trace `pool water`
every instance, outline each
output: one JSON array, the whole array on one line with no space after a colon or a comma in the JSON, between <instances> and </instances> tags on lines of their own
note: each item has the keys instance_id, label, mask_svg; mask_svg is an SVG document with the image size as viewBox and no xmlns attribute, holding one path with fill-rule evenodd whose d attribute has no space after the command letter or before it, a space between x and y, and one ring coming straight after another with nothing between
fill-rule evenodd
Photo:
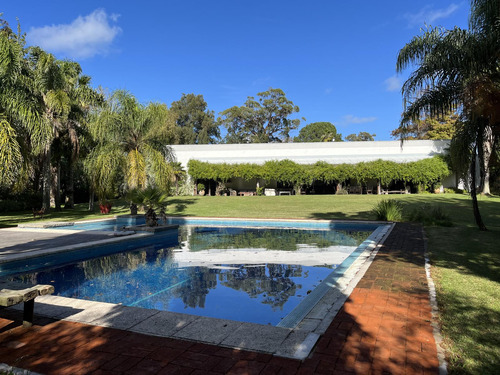
<instances>
[{"instance_id":1,"label":"pool water","mask_svg":"<svg viewBox=\"0 0 500 375\"><path fill-rule=\"evenodd\" d=\"M17 275L14 279L55 286L55 295L154 309L263 324L277 325L289 314L321 283L354 252L372 232L373 228L361 228L354 230L308 230L292 228L261 228L198 226L180 226L180 245L173 247L152 246L72 263L27 274Z\"/></svg>"},{"instance_id":2,"label":"pool water","mask_svg":"<svg viewBox=\"0 0 500 375\"><path fill-rule=\"evenodd\" d=\"M84 222L66 226L58 226L51 229L60 229L81 230L93 230L112 231L116 231L122 229L117 224L116 220L113 219L109 220L104 220Z\"/></svg>"}]
</instances>

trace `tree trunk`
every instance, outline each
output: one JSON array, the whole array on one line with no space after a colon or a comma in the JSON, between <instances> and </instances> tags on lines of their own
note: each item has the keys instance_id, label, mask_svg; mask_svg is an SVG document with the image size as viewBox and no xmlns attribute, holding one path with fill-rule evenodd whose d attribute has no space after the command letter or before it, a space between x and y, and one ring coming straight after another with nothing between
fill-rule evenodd
<instances>
[{"instance_id":1,"label":"tree trunk","mask_svg":"<svg viewBox=\"0 0 500 375\"><path fill-rule=\"evenodd\" d=\"M65 208L69 208L73 209L74 207L74 162L71 160L69 160L69 168L68 185L66 191L66 192L68 199L66 203L65 204Z\"/></svg>"},{"instance_id":2,"label":"tree trunk","mask_svg":"<svg viewBox=\"0 0 500 375\"><path fill-rule=\"evenodd\" d=\"M482 148L480 151L481 170L481 174L480 189L482 194L490 195L490 163L492 154L494 149L495 137L491 126L485 126L482 143Z\"/></svg>"},{"instance_id":3,"label":"tree trunk","mask_svg":"<svg viewBox=\"0 0 500 375\"><path fill-rule=\"evenodd\" d=\"M478 147L477 142L471 160L471 183L470 190L473 206L473 211L476 224L480 231L488 231L482 220L478 205L476 190L476 151Z\"/></svg>"},{"instance_id":4,"label":"tree trunk","mask_svg":"<svg viewBox=\"0 0 500 375\"><path fill-rule=\"evenodd\" d=\"M51 154L50 145L48 145L45 150L43 158L42 194L42 207L47 213L50 209L51 189Z\"/></svg>"},{"instance_id":5,"label":"tree trunk","mask_svg":"<svg viewBox=\"0 0 500 375\"><path fill-rule=\"evenodd\" d=\"M33 185L33 191L35 192L39 192L42 188L41 182L43 174L43 155L42 158L38 157L35 159L36 165L34 169Z\"/></svg>"},{"instance_id":6,"label":"tree trunk","mask_svg":"<svg viewBox=\"0 0 500 375\"><path fill-rule=\"evenodd\" d=\"M490 189L490 173L489 168L487 169L485 169L483 178L482 185L481 194L485 195L489 195L491 194Z\"/></svg>"},{"instance_id":7,"label":"tree trunk","mask_svg":"<svg viewBox=\"0 0 500 375\"><path fill-rule=\"evenodd\" d=\"M53 201L56 211L60 211L61 209L61 199L60 178L60 163L58 162L52 169L52 185L51 189Z\"/></svg>"},{"instance_id":8,"label":"tree trunk","mask_svg":"<svg viewBox=\"0 0 500 375\"><path fill-rule=\"evenodd\" d=\"M94 211L94 192L92 186L89 190L89 203L88 210L90 211Z\"/></svg>"},{"instance_id":9,"label":"tree trunk","mask_svg":"<svg viewBox=\"0 0 500 375\"><path fill-rule=\"evenodd\" d=\"M379 179L377 182L377 195L381 195L382 194L381 191L381 184Z\"/></svg>"}]
</instances>

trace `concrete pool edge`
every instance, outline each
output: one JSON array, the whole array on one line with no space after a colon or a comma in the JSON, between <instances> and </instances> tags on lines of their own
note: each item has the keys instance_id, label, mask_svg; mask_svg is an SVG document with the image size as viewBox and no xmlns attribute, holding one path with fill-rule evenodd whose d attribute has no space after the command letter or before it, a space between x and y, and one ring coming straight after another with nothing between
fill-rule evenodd
<instances>
[{"instance_id":1,"label":"concrete pool edge","mask_svg":"<svg viewBox=\"0 0 500 375\"><path fill-rule=\"evenodd\" d=\"M358 263L364 259L366 260L369 255L374 249L389 229L390 225L380 225L370 235L365 241L361 244L332 272L293 309L277 326L285 328L295 328L316 306L326 295L326 294L332 290L336 291L336 287L339 281L345 280L344 275L349 272L352 274L351 267L357 261Z\"/></svg>"},{"instance_id":2,"label":"concrete pool edge","mask_svg":"<svg viewBox=\"0 0 500 375\"><path fill-rule=\"evenodd\" d=\"M302 360L308 356L321 335L328 327L370 265L379 249L392 230L394 224L383 223L389 226L383 237L362 252L347 270L344 276L336 280L335 287L325 294L296 328L284 328L212 318L133 307L54 296L38 297L34 313L52 318L126 330L150 335L201 342L230 348L243 349L272 354L277 356Z\"/></svg>"},{"instance_id":3,"label":"concrete pool edge","mask_svg":"<svg viewBox=\"0 0 500 375\"><path fill-rule=\"evenodd\" d=\"M113 244L132 239L138 239L153 236L153 234L145 232L137 233L132 233L125 235L115 236L114 232L96 231L91 231L94 233L88 233L90 231L80 230L74 230L30 228L6 228L1 230L7 232L9 231L29 233L34 233L38 232L59 234L62 235L70 235L76 233L85 233L91 236L94 234L99 235L99 234L108 236L108 238L68 245L55 247L50 249L32 250L26 250L21 252L2 254L0 256L0 264L5 263L22 260L40 257L60 253L81 250L87 248L94 248L99 246Z\"/></svg>"}]
</instances>

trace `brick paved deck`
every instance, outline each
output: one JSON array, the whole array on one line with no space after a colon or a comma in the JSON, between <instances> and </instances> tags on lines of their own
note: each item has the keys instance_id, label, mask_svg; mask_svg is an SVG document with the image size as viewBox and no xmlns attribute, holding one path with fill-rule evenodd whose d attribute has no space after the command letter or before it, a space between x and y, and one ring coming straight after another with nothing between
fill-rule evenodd
<instances>
[{"instance_id":1,"label":"brick paved deck","mask_svg":"<svg viewBox=\"0 0 500 375\"><path fill-rule=\"evenodd\" d=\"M438 374L437 352L430 322L431 316L424 265L424 244L420 228L407 224L397 224L367 272L308 358L302 362L254 352L229 349L216 346L158 337L71 322L50 320L41 318L35 319L35 326L27 330L21 326L21 317L16 311L1 310L0 317L0 362L46 374L258 374Z\"/></svg>"}]
</instances>

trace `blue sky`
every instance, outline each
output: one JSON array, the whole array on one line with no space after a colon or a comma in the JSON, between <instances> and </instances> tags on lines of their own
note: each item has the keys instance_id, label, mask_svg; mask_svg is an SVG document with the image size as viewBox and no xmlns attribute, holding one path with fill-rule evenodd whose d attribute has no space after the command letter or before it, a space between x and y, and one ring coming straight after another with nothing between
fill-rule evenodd
<instances>
[{"instance_id":1,"label":"blue sky","mask_svg":"<svg viewBox=\"0 0 500 375\"><path fill-rule=\"evenodd\" d=\"M290 100L300 107L299 117L307 118L301 125L318 121L331 121L343 135L365 131L377 134L376 140L391 140L390 132L398 126L402 107L400 88L405 75L396 76L395 65L398 52L426 24L448 28L468 26L469 1L340 1L328 0L296 1L195 1L191 0L167 1L26 1L5 1L0 8L4 18L14 27L18 18L30 44L37 44L58 57L76 60L81 64L84 74L90 75L94 86L101 86L110 90L127 89L142 102L159 101L169 105L184 93L202 94L210 107L216 114L234 105L242 105L247 98L271 87L283 89Z\"/></svg>"}]
</instances>

